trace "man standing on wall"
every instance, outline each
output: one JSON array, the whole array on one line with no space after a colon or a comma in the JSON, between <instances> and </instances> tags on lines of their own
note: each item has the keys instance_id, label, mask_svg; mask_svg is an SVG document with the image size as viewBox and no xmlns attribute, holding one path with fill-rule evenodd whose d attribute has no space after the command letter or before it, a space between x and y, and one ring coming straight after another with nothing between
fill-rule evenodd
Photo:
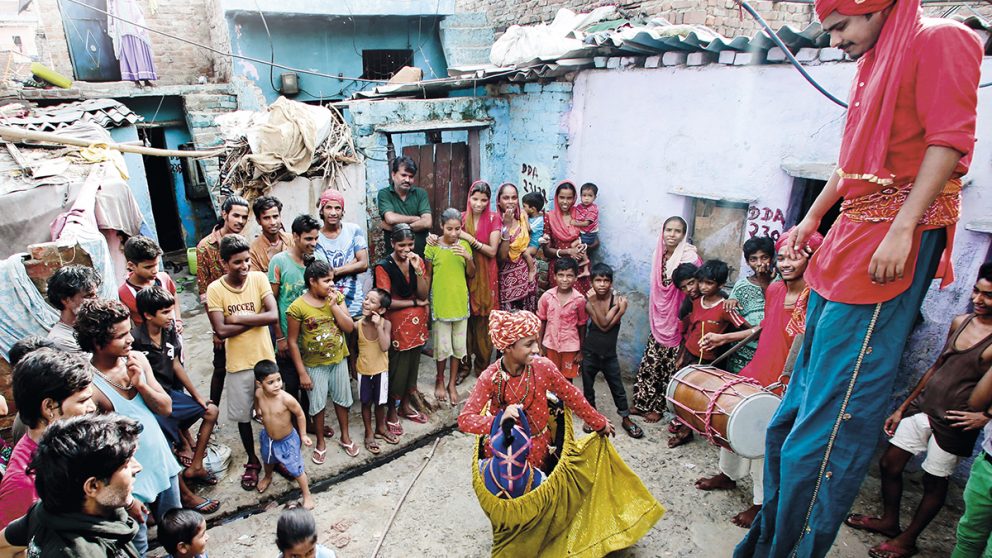
<instances>
[{"instance_id":1,"label":"man standing on wall","mask_svg":"<svg viewBox=\"0 0 992 558\"><path fill-rule=\"evenodd\" d=\"M805 277L810 287L806 335L788 392L766 433L765 504L734 556L782 557L787 556L820 557L826 555L849 508L857 494L878 440L888 408L877 403L890 397L901 356L932 278L941 277L945 285L953 279L949 256L960 209L961 176L967 172L975 140L977 93L983 51L978 36L957 22L920 18L920 0L816 0L815 9L832 44L859 60L836 171L789 239L794 251L802 250L827 210L843 198L841 215L812 259Z\"/></svg>"},{"instance_id":2,"label":"man standing on wall","mask_svg":"<svg viewBox=\"0 0 992 558\"><path fill-rule=\"evenodd\" d=\"M389 233L394 225L402 223L409 224L414 232L415 240L414 250L419 256L423 257L427 236L432 226L431 209L427 192L413 184L418 170L416 164L410 157L402 156L393 159L390 165L391 177L391 185L380 190L377 195L377 205L381 219L381 227L384 232L383 247L389 247Z\"/></svg>"}]
</instances>

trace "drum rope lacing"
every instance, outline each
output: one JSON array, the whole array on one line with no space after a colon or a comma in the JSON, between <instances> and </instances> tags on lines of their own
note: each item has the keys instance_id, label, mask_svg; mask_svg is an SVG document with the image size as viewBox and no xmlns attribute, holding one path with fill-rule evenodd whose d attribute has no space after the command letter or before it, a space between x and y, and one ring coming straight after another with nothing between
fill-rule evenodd
<instances>
[{"instance_id":1,"label":"drum rope lacing","mask_svg":"<svg viewBox=\"0 0 992 558\"><path fill-rule=\"evenodd\" d=\"M713 438L721 435L712 425L712 417L717 411L726 414L719 406L718 401L721 396L729 390L733 389L736 385L743 384L755 385L760 387L760 383L752 378L741 377L728 381L718 389L713 391L705 413L703 416L703 422L705 426L707 436Z\"/></svg>"}]
</instances>

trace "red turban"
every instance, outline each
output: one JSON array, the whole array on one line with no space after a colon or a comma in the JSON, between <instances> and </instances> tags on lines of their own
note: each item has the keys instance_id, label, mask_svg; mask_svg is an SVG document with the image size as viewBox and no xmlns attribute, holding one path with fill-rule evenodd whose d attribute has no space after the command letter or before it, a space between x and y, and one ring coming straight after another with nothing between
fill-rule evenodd
<instances>
[{"instance_id":1,"label":"red turban","mask_svg":"<svg viewBox=\"0 0 992 558\"><path fill-rule=\"evenodd\" d=\"M343 194L339 191L334 189L328 189L323 192L318 203L318 208L321 209L328 203L332 201L337 201L343 210L345 204Z\"/></svg>"},{"instance_id":2,"label":"red turban","mask_svg":"<svg viewBox=\"0 0 992 558\"><path fill-rule=\"evenodd\" d=\"M859 3L858 0L815 0L815 8L818 18L822 21L833 12L836 11L845 16L858 15L866 15L880 11L893 4L895 0L861 0Z\"/></svg>"},{"instance_id":3,"label":"red turban","mask_svg":"<svg viewBox=\"0 0 992 558\"><path fill-rule=\"evenodd\" d=\"M494 346L499 350L503 351L516 342L526 337L539 335L540 321L536 315L527 311L521 311L511 312L494 310L490 312L489 323L489 333Z\"/></svg>"},{"instance_id":4,"label":"red turban","mask_svg":"<svg viewBox=\"0 0 992 558\"><path fill-rule=\"evenodd\" d=\"M815 252L822 244L825 238L819 232L815 232L806 240L806 247L809 248L810 252ZM785 244L795 227L791 227L788 231L783 232L775 243L776 252L778 252Z\"/></svg>"}]
</instances>

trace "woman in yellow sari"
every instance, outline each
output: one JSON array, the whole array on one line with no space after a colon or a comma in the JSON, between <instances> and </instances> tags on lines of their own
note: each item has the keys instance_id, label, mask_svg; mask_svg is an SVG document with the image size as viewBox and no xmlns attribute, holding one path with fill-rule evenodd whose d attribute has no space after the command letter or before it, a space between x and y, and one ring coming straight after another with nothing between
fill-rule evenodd
<instances>
[{"instance_id":1,"label":"woman in yellow sari","mask_svg":"<svg viewBox=\"0 0 992 558\"><path fill-rule=\"evenodd\" d=\"M536 311L538 297L537 293L536 270L526 251L530 238L527 220L520 207L517 187L511 183L503 183L497 193L497 210L502 219L502 227L498 251L499 271L499 287L500 309L505 311L518 310Z\"/></svg>"}]
</instances>

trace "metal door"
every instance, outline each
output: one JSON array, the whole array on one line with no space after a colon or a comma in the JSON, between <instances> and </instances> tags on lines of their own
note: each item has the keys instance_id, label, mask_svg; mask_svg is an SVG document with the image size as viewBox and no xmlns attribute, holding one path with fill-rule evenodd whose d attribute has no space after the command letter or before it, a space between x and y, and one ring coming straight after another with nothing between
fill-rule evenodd
<instances>
[{"instance_id":1,"label":"metal door","mask_svg":"<svg viewBox=\"0 0 992 558\"><path fill-rule=\"evenodd\" d=\"M59 5L72 63L76 80L96 82L107 81L119 81L121 77L119 63L115 55L113 45L107 31L107 15L86 6L103 10L107 9L106 0L79 0L83 5L63 0L59 0Z\"/></svg>"}]
</instances>

